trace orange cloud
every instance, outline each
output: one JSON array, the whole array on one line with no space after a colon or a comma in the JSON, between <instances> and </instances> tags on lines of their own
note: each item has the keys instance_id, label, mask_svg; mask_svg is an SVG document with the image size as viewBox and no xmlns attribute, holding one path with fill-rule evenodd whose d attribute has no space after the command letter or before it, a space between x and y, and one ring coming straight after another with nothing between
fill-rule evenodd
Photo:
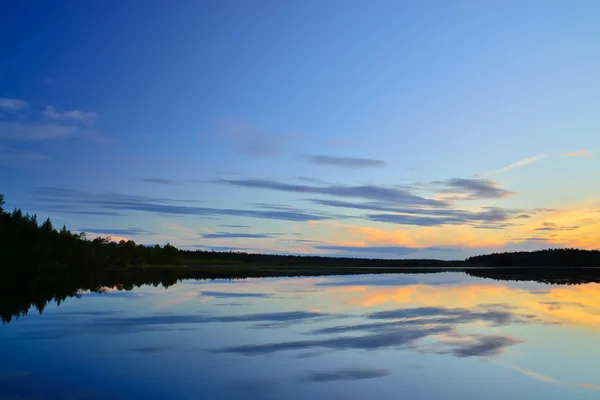
<instances>
[{"instance_id":1,"label":"orange cloud","mask_svg":"<svg viewBox=\"0 0 600 400\"><path fill-rule=\"evenodd\" d=\"M473 228L468 226L459 226L453 225L434 227L414 227L410 229L390 230L367 226L338 225L344 232L343 238L347 238L346 243L356 242L360 247L369 246L377 246L388 245L418 248L433 246L461 247L474 248L502 246L508 242L506 236L501 236L496 232L491 232Z\"/></svg>"},{"instance_id":2,"label":"orange cloud","mask_svg":"<svg viewBox=\"0 0 600 400\"><path fill-rule=\"evenodd\" d=\"M590 150L580 150L578 151L572 152L570 153L560 154L559 157L574 157L579 156L590 157L594 157L594 153Z\"/></svg>"},{"instance_id":3,"label":"orange cloud","mask_svg":"<svg viewBox=\"0 0 600 400\"><path fill-rule=\"evenodd\" d=\"M599 390L600 390L600 385L589 384L585 383L579 383L578 386L590 389Z\"/></svg>"},{"instance_id":4,"label":"orange cloud","mask_svg":"<svg viewBox=\"0 0 600 400\"><path fill-rule=\"evenodd\" d=\"M534 371L524 369L514 366L509 366L510 369L523 374L532 378L539 381L549 383L557 384L561 384L562 383L552 378L542 374L534 372Z\"/></svg>"},{"instance_id":5,"label":"orange cloud","mask_svg":"<svg viewBox=\"0 0 600 400\"><path fill-rule=\"evenodd\" d=\"M87 234L86 232L86 238L90 240L92 240L99 237L105 238L109 238L113 242L119 242L122 240L126 242L132 240L128 238L123 236L113 235L107 235Z\"/></svg>"},{"instance_id":6,"label":"orange cloud","mask_svg":"<svg viewBox=\"0 0 600 400\"><path fill-rule=\"evenodd\" d=\"M484 174L481 174L484 176L501 173L517 168L540 161L548 157L547 155L539 155L537 156L517 161L500 169Z\"/></svg>"},{"instance_id":7,"label":"orange cloud","mask_svg":"<svg viewBox=\"0 0 600 400\"><path fill-rule=\"evenodd\" d=\"M590 201L535 216L529 219L518 229L519 233L517 237L531 237L531 236L547 238L547 242L553 242L568 247L573 247L589 249L594 249L600 247L600 230L598 224L600 221L600 202L596 200L590 200ZM551 224L557 228L554 230L540 231L539 228L544 226L544 224ZM571 227L568 231L563 227Z\"/></svg>"},{"instance_id":8,"label":"orange cloud","mask_svg":"<svg viewBox=\"0 0 600 400\"><path fill-rule=\"evenodd\" d=\"M600 284L592 283L578 286L568 286L552 288L546 293L532 293L524 289L514 289L507 286L490 284L464 285L459 286L447 285L432 285L418 284L398 287L364 286L329 287L324 291L335 299L335 303L344 308L368 308L394 304L413 307L446 307L449 303L454 307L470 309L489 304L506 304L514 308L516 313L534 315L549 323L561 323L593 329L600 328Z\"/></svg>"}]
</instances>

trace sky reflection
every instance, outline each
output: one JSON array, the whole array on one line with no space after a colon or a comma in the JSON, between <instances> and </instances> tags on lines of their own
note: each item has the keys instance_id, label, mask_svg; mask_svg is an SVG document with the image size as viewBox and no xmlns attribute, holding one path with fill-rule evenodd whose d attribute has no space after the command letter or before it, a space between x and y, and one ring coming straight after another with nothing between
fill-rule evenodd
<instances>
[{"instance_id":1,"label":"sky reflection","mask_svg":"<svg viewBox=\"0 0 600 400\"><path fill-rule=\"evenodd\" d=\"M594 366L600 353L595 344L600 324L600 285L594 283L575 286L556 286L527 282L516 283L475 278L459 273L270 279L251 279L240 281L183 282L169 288L144 286L131 292L113 291L66 300L60 307L48 306L42 315L32 314L0 327L0 398L44 398L45 393L57 393L53 398L201 398L246 399L365 398L395 399L399 391L410 399L547 398L596 398L600 385Z\"/></svg>"}]
</instances>

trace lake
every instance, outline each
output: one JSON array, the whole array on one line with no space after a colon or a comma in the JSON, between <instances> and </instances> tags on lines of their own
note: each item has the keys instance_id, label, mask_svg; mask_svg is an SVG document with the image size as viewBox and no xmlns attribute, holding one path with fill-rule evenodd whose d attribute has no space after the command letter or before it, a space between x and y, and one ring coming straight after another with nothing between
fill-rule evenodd
<instances>
[{"instance_id":1,"label":"lake","mask_svg":"<svg viewBox=\"0 0 600 400\"><path fill-rule=\"evenodd\" d=\"M169 287L147 285L128 291L107 287L104 293L82 292L80 298L68 298L59 305L49 304L41 315L35 310L0 327L0 399L284 399L597 399L600 395L600 377L598 373L600 318L600 284L561 285L484 279L457 272L429 274L405 274L198 281L186 280Z\"/></svg>"}]
</instances>

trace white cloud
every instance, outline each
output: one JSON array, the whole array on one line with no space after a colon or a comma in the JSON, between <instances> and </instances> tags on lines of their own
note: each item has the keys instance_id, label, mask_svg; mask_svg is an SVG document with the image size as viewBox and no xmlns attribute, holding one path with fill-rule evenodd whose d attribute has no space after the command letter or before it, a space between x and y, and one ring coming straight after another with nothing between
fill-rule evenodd
<instances>
[{"instance_id":1,"label":"white cloud","mask_svg":"<svg viewBox=\"0 0 600 400\"><path fill-rule=\"evenodd\" d=\"M61 125L50 123L29 122L11 121L0 121L0 139L13 140L32 140L34 141L65 138L77 135L80 130L78 127L70 125Z\"/></svg>"},{"instance_id":2,"label":"white cloud","mask_svg":"<svg viewBox=\"0 0 600 400\"><path fill-rule=\"evenodd\" d=\"M48 122L14 121L0 121L0 140L19 141L35 141L54 140L72 138L84 138L98 143L107 144L115 142L116 138L107 137L89 128L71 124L61 124Z\"/></svg>"},{"instance_id":3,"label":"white cloud","mask_svg":"<svg viewBox=\"0 0 600 400\"><path fill-rule=\"evenodd\" d=\"M569 153L561 154L560 153L559 157L575 157L579 156L590 157L594 157L594 153L590 150L586 150L588 149L584 150L581 150Z\"/></svg>"},{"instance_id":4,"label":"white cloud","mask_svg":"<svg viewBox=\"0 0 600 400\"><path fill-rule=\"evenodd\" d=\"M12 165L27 162L44 160L49 158L48 156L34 152L24 151L4 146L0 146L0 165Z\"/></svg>"},{"instance_id":5,"label":"white cloud","mask_svg":"<svg viewBox=\"0 0 600 400\"><path fill-rule=\"evenodd\" d=\"M481 175L483 176L487 176L489 175L502 173L507 171L527 165L538 162L548 157L548 155L540 155L532 157L526 159L520 160L504 167Z\"/></svg>"},{"instance_id":6,"label":"white cloud","mask_svg":"<svg viewBox=\"0 0 600 400\"><path fill-rule=\"evenodd\" d=\"M54 106L47 106L42 114L44 118L48 120L69 122L83 125L89 127L93 125L98 117L97 113L93 112L85 112L78 110L67 111L61 112L57 111Z\"/></svg>"},{"instance_id":7,"label":"white cloud","mask_svg":"<svg viewBox=\"0 0 600 400\"><path fill-rule=\"evenodd\" d=\"M33 119L27 118L0 120L0 140L19 141L35 141L52 140L70 138L83 138L100 143L112 143L116 139L104 136L96 131L92 127L99 115L94 112L85 112L77 110L58 112L54 106L47 106L42 113L40 118ZM17 110L29 107L29 104L21 100L11 99L0 99L0 110Z\"/></svg>"},{"instance_id":8,"label":"white cloud","mask_svg":"<svg viewBox=\"0 0 600 400\"><path fill-rule=\"evenodd\" d=\"M0 110L9 111L19 111L28 108L28 103L22 100L17 99L5 98L0 98Z\"/></svg>"}]
</instances>

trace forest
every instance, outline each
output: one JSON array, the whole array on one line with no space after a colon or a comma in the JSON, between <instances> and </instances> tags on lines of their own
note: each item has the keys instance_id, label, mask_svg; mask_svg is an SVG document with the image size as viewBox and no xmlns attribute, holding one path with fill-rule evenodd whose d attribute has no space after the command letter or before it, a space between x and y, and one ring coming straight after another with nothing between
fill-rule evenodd
<instances>
[{"instance_id":1,"label":"forest","mask_svg":"<svg viewBox=\"0 0 600 400\"><path fill-rule=\"evenodd\" d=\"M184 266L202 271L206 277L232 277L305 275L341 273L364 273L401 272L409 268L426 268L459 270L465 267L600 267L600 250L552 249L528 252L497 253L472 257L463 261L366 259L304 255L255 254L239 252L221 252L201 250L180 250L168 243L163 246L138 244L131 240L115 242L103 237L97 237L92 240L87 239L85 233L73 233L64 226L60 229L56 229L49 218L40 223L35 215L24 214L19 208L9 212L4 209L4 196L0 193L0 271L6 280L9 275L27 274L31 276L43 271L62 269L82 270L115 269L152 266Z\"/></svg>"},{"instance_id":2,"label":"forest","mask_svg":"<svg viewBox=\"0 0 600 400\"><path fill-rule=\"evenodd\" d=\"M0 193L0 265L4 271L21 272L51 268L72 268L76 269L91 268L116 268L134 265L181 264L182 256L178 249L168 243L163 246L158 245L148 246L137 244L133 241L125 241L113 242L107 238L99 237L88 241L84 233L72 233L64 226L60 229L56 229L48 217L44 222L39 223L36 215L24 214L19 208L7 213L4 209L4 196Z\"/></svg>"},{"instance_id":3,"label":"forest","mask_svg":"<svg viewBox=\"0 0 600 400\"><path fill-rule=\"evenodd\" d=\"M33 307L41 313L49 302L55 301L59 303L70 297L78 297L87 292L103 292L107 287L127 291L145 284L169 286L183 279L239 279L255 277L280 277L393 273L432 273L448 271L463 271L474 277L520 281L534 281L555 284L579 284L600 281L600 268L583 268L600 266L600 251L572 249L552 249L528 252L497 253L472 257L464 261L367 259L332 257L255 254L236 252L220 252L200 250L180 250L171 245L144 245L129 241L116 242L100 237L90 240L82 233L72 233L64 226L60 229L55 228L49 218L39 223L36 215L29 215L18 209L8 212L4 208L4 198L0 193L0 318L4 323L24 315Z\"/></svg>"},{"instance_id":4,"label":"forest","mask_svg":"<svg viewBox=\"0 0 600 400\"><path fill-rule=\"evenodd\" d=\"M559 267L563 268L576 267L600 267L600 251L596 250L585 250L570 248L557 248L544 250L525 252L514 252L496 253L471 257L466 260L467 264L484 266L489 267Z\"/></svg>"},{"instance_id":5,"label":"forest","mask_svg":"<svg viewBox=\"0 0 600 400\"><path fill-rule=\"evenodd\" d=\"M232 267L230 271L224 271L215 275L220 277L239 276L277 276L282 275L282 271L250 271L255 267L299 267L354 268L367 267L371 268L410 267L439 267L452 265L454 263L434 260L370 260L351 258L299 255L255 254L240 252L221 252L201 250L180 250L168 243L163 246L138 244L131 240L115 242L109 238L99 237L89 240L84 233L73 233L64 226L60 229L56 229L49 218L40 223L35 215L24 214L19 208L7 213L4 209L4 197L0 194L0 268L5 273L29 272L53 269L117 269L131 267L186 265L192 267ZM294 274L302 271L289 271ZM234 270L242 268L243 272Z\"/></svg>"}]
</instances>

